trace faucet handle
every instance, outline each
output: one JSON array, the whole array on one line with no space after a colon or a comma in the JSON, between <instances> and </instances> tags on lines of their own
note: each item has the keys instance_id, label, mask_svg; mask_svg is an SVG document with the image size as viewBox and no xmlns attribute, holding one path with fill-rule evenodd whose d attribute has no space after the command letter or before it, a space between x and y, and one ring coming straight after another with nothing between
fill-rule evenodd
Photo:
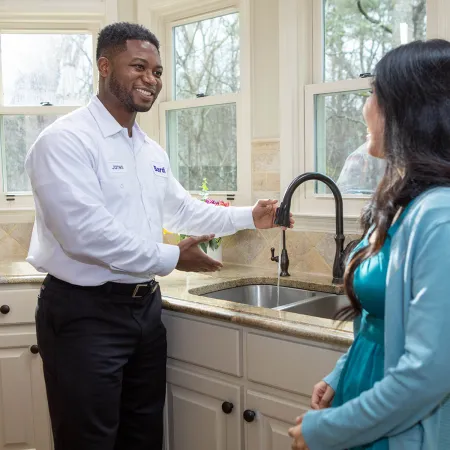
<instances>
[{"instance_id":1,"label":"faucet handle","mask_svg":"<svg viewBox=\"0 0 450 450\"><path fill-rule=\"evenodd\" d=\"M271 260L277 262L279 262L279 256L275 256L275 248L273 247L269 250L271 250Z\"/></svg>"}]
</instances>

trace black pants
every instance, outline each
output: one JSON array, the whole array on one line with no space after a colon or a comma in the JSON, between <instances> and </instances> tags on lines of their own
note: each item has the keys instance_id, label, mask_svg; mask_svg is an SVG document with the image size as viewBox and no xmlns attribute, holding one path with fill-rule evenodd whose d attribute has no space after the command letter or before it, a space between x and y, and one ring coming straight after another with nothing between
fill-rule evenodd
<instances>
[{"instance_id":1,"label":"black pants","mask_svg":"<svg viewBox=\"0 0 450 450\"><path fill-rule=\"evenodd\" d=\"M166 330L161 321L161 296L159 288L152 294L136 299L125 296L100 294L82 290L74 286L63 286L55 281L46 279L40 293L36 315L37 339L42 359L55 446L55 450L161 450L163 438L163 410L165 398L166 364Z\"/></svg>"}]
</instances>

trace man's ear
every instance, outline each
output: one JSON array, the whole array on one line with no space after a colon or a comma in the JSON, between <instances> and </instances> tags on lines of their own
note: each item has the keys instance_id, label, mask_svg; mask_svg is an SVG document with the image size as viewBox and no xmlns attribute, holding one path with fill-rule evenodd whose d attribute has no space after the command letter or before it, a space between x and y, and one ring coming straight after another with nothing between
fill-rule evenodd
<instances>
[{"instance_id":1,"label":"man's ear","mask_svg":"<svg viewBox=\"0 0 450 450\"><path fill-rule=\"evenodd\" d=\"M99 73L101 77L106 78L110 72L111 70L111 63L109 59L105 57L100 57L97 62L97 65Z\"/></svg>"}]
</instances>

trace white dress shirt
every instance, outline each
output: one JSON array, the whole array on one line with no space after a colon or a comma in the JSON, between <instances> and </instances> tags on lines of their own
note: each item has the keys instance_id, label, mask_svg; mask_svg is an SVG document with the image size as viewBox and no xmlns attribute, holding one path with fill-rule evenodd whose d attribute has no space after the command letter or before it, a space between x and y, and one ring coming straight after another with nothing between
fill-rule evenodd
<instances>
[{"instance_id":1,"label":"white dress shirt","mask_svg":"<svg viewBox=\"0 0 450 450\"><path fill-rule=\"evenodd\" d=\"M179 247L162 243L163 227L173 232L195 235L214 233L219 237L232 234L241 229L254 228L251 207L216 207L192 198L173 176L166 152L140 130L136 123L129 138L128 131L119 124L95 95L87 106L59 119L42 132L28 153L25 166L30 178L36 206L36 217L27 261L39 270L76 285L95 286L110 281L126 283L138 283L147 281L156 275L163 276L173 271L179 259Z\"/></svg>"}]
</instances>

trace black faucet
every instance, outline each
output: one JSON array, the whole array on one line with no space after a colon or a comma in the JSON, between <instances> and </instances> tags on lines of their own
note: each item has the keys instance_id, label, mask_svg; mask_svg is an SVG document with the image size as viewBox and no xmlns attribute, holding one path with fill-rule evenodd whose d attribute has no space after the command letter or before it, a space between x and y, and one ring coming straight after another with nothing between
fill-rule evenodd
<instances>
[{"instance_id":1,"label":"black faucet","mask_svg":"<svg viewBox=\"0 0 450 450\"><path fill-rule=\"evenodd\" d=\"M271 247L271 260L276 262L280 262L280 276L282 277L291 276L288 272L289 264L289 260L287 251L286 246L286 231L284 230L282 231L283 237L283 244L282 249L281 256L275 256L275 248Z\"/></svg>"},{"instance_id":2,"label":"black faucet","mask_svg":"<svg viewBox=\"0 0 450 450\"><path fill-rule=\"evenodd\" d=\"M329 187L333 194L335 202L336 216L336 232L335 236L336 248L333 266L333 284L342 284L343 280L345 265L345 259L351 250L356 246L359 241L351 241L344 251L344 245L345 237L343 233L343 202L341 193L338 187L332 179L323 174L315 172L309 172L298 176L292 181L286 190L282 201L277 211L274 223L277 225L288 228L290 224L290 216L291 198L297 188L306 181L314 180L321 181ZM286 251L285 240L283 238L283 246L282 255Z\"/></svg>"}]
</instances>

